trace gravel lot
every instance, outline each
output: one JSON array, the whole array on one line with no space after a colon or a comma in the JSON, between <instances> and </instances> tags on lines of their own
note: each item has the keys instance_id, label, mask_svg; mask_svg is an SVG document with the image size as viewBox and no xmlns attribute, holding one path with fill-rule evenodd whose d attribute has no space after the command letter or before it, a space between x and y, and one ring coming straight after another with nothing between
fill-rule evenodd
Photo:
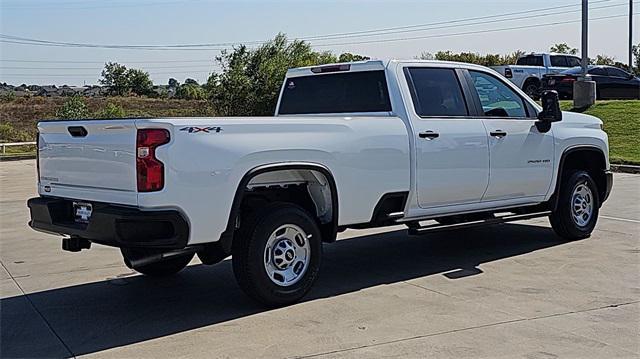
<instances>
[{"instance_id":1,"label":"gravel lot","mask_svg":"<svg viewBox=\"0 0 640 359\"><path fill-rule=\"evenodd\" d=\"M324 261L320 279L303 303L276 310L263 310L244 296L235 283L229 260L214 266L202 266L197 260L173 279L152 280L136 274L123 265L118 249L100 246L78 253L62 252L59 238L29 230L26 199L35 195L35 161L0 162L0 262L1 357L59 357L87 355L101 357L333 357L413 357L636 358L640 356L640 175L617 174L611 199L602 208L600 220L592 238L565 244L551 232L546 218L509 224L408 238L403 227L344 232L337 243L324 246Z\"/></svg>"}]
</instances>

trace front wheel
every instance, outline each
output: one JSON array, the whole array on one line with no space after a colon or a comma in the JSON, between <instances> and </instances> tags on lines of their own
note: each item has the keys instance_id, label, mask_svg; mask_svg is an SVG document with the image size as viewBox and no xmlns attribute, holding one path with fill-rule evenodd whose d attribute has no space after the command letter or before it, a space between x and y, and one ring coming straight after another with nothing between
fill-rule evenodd
<instances>
[{"instance_id":1,"label":"front wheel","mask_svg":"<svg viewBox=\"0 0 640 359\"><path fill-rule=\"evenodd\" d=\"M320 266L322 253L321 234L316 222L307 211L296 205L277 202L258 211L245 220L233 242L232 255L233 270L237 281L244 292L254 299L268 306L281 306L291 304L301 299L310 289L317 277Z\"/></svg>"},{"instance_id":2,"label":"front wheel","mask_svg":"<svg viewBox=\"0 0 640 359\"><path fill-rule=\"evenodd\" d=\"M578 171L572 173L561 183L560 188L557 208L549 217L552 228L558 235L568 240L575 240L589 237L595 227L599 212L599 200L597 188L591 176L585 171Z\"/></svg>"}]
</instances>

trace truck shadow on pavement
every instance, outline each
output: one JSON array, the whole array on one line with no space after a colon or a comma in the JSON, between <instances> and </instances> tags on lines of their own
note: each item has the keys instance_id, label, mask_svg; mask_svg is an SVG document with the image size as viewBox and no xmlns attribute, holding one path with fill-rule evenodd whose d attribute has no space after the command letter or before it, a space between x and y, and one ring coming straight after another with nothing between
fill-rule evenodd
<instances>
[{"instance_id":1,"label":"truck shadow on pavement","mask_svg":"<svg viewBox=\"0 0 640 359\"><path fill-rule=\"evenodd\" d=\"M245 317L269 310L259 306L247 298L236 285L230 261L226 261L214 266L193 265L174 277L162 280L136 276L110 278L103 281L28 294L30 300L71 353L61 346L35 314L23 296L1 299L2 357L14 357L65 356L86 354L145 341ZM478 269L481 264L524 254L564 243L547 227L516 224L507 224L485 228L438 233L417 237L409 237L404 230L352 238L324 246L324 261L319 280L304 301L336 296L380 285L394 283L432 275L444 275L451 280L470 275L491 275ZM224 327L219 327L217 331L224 332ZM53 338L46 341L44 335Z\"/></svg>"}]
</instances>

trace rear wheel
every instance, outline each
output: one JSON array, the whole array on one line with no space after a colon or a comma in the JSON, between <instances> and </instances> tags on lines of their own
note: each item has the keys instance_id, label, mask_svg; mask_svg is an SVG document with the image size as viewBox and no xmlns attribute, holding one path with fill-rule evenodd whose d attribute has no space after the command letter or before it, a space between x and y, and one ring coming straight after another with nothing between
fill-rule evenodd
<instances>
[{"instance_id":1,"label":"rear wheel","mask_svg":"<svg viewBox=\"0 0 640 359\"><path fill-rule=\"evenodd\" d=\"M177 273L187 266L194 256L193 253L173 257L156 262L132 268L130 264L132 260L143 258L152 255L157 254L159 250L132 248L121 248L121 252L126 265L140 273L152 277L166 277Z\"/></svg>"},{"instance_id":2,"label":"rear wheel","mask_svg":"<svg viewBox=\"0 0 640 359\"><path fill-rule=\"evenodd\" d=\"M575 240L589 237L595 227L599 212L599 200L597 188L589 173L585 171L578 170L573 172L561 182L557 208L549 217L553 230L560 236L568 240Z\"/></svg>"},{"instance_id":3,"label":"rear wheel","mask_svg":"<svg viewBox=\"0 0 640 359\"><path fill-rule=\"evenodd\" d=\"M317 224L310 214L300 207L292 204L280 203L268 206L254 213L244 221L233 242L232 259L234 274L240 286L247 295L268 306L281 306L293 303L301 299L309 290L317 278L320 266L322 253L321 234Z\"/></svg>"}]
</instances>

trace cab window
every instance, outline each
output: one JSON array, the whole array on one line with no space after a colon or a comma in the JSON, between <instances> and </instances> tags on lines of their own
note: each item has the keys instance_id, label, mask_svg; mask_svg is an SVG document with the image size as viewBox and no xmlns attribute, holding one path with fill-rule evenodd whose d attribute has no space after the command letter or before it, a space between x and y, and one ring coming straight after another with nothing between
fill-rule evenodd
<instances>
[{"instance_id":1,"label":"cab window","mask_svg":"<svg viewBox=\"0 0 640 359\"><path fill-rule=\"evenodd\" d=\"M568 67L567 61L567 57L565 56L561 56L552 55L550 58L551 66L554 67Z\"/></svg>"},{"instance_id":2,"label":"cab window","mask_svg":"<svg viewBox=\"0 0 640 359\"><path fill-rule=\"evenodd\" d=\"M539 55L527 55L529 56L525 56L518 59L516 64L518 65L529 66L544 66L543 59L543 57Z\"/></svg>"},{"instance_id":3,"label":"cab window","mask_svg":"<svg viewBox=\"0 0 640 359\"><path fill-rule=\"evenodd\" d=\"M481 72L469 70L469 73L472 79L474 87L479 98L485 116L494 117L527 117L527 112L522 97L508 86L494 76Z\"/></svg>"}]
</instances>

